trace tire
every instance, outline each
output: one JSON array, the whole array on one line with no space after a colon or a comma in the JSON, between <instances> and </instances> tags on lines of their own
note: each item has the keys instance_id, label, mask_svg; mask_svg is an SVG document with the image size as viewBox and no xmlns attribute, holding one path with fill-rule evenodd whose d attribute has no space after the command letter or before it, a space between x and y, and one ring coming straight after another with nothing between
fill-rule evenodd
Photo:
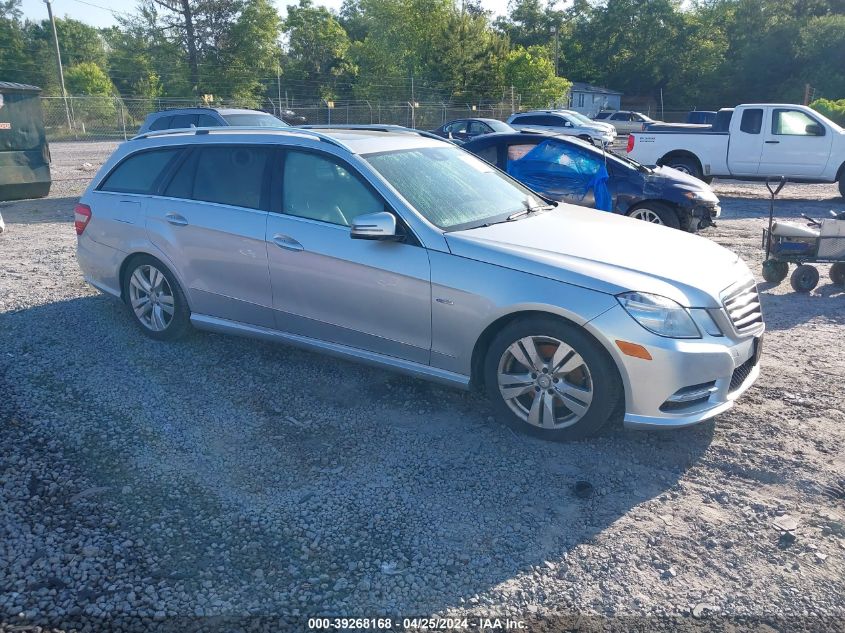
<instances>
[{"instance_id":1,"label":"tire","mask_svg":"<svg viewBox=\"0 0 845 633\"><path fill-rule=\"evenodd\" d=\"M845 262L839 262L832 264L829 273L830 278L834 284L839 285L845 286Z\"/></svg>"},{"instance_id":2,"label":"tire","mask_svg":"<svg viewBox=\"0 0 845 633\"><path fill-rule=\"evenodd\" d=\"M581 135L576 138L578 138L590 144L595 146L597 144L596 143L593 139L593 138L588 135Z\"/></svg>"},{"instance_id":3,"label":"tire","mask_svg":"<svg viewBox=\"0 0 845 633\"><path fill-rule=\"evenodd\" d=\"M131 259L126 266L123 280L124 300L134 323L146 335L157 340L175 340L183 337L190 331L190 311L184 293L171 271L161 262L155 258L147 255L139 255ZM150 291L150 286L157 290L153 295Z\"/></svg>"},{"instance_id":4,"label":"tire","mask_svg":"<svg viewBox=\"0 0 845 633\"><path fill-rule=\"evenodd\" d=\"M675 169L680 172L688 174L697 178L703 180L704 176L700 167L695 159L683 156L679 156L665 160L662 164L668 167Z\"/></svg>"},{"instance_id":5,"label":"tire","mask_svg":"<svg viewBox=\"0 0 845 633\"><path fill-rule=\"evenodd\" d=\"M637 205L628 211L626 215L633 218L669 227L675 229L680 229L680 221L678 216L674 209L663 203L649 201Z\"/></svg>"},{"instance_id":6,"label":"tire","mask_svg":"<svg viewBox=\"0 0 845 633\"><path fill-rule=\"evenodd\" d=\"M813 266L806 264L802 264L795 269L790 279L790 283L792 287L796 292L807 293L817 286L819 279L819 274L817 269Z\"/></svg>"},{"instance_id":7,"label":"tire","mask_svg":"<svg viewBox=\"0 0 845 633\"><path fill-rule=\"evenodd\" d=\"M788 275L789 267L788 263L779 260L769 259L764 262L762 266L762 275L765 281L777 284L781 283L786 277Z\"/></svg>"},{"instance_id":8,"label":"tire","mask_svg":"<svg viewBox=\"0 0 845 633\"><path fill-rule=\"evenodd\" d=\"M485 388L499 418L515 430L550 440L562 441L578 439L597 434L611 419L619 415L618 405L623 397L622 383L617 368L605 351L583 330L556 317L524 317L512 322L498 333L488 347L484 367ZM562 369L556 372L550 367L553 361Z\"/></svg>"},{"instance_id":9,"label":"tire","mask_svg":"<svg viewBox=\"0 0 845 633\"><path fill-rule=\"evenodd\" d=\"M844 198L845 198L845 175L843 175L838 182L838 187L840 195Z\"/></svg>"}]
</instances>

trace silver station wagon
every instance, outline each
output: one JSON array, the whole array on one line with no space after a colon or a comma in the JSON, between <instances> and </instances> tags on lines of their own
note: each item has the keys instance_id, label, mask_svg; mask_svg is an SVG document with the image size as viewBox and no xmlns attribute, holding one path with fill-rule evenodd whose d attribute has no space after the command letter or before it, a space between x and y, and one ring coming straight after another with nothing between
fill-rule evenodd
<instances>
[{"instance_id":1,"label":"silver station wagon","mask_svg":"<svg viewBox=\"0 0 845 633\"><path fill-rule=\"evenodd\" d=\"M635 220L567 204L552 204L476 157L445 141L405 128L370 126L314 130L230 128L173 130L142 135L121 145L93 180L75 210L79 263L88 283L122 300L142 332L156 339L176 339L194 328L262 338L369 363L457 387L484 389L499 415L512 426L551 439L573 439L594 433L609 421L622 418L628 426L647 428L688 426L722 413L756 380L764 325L755 282L746 265L735 254L703 238Z\"/></svg>"}]
</instances>

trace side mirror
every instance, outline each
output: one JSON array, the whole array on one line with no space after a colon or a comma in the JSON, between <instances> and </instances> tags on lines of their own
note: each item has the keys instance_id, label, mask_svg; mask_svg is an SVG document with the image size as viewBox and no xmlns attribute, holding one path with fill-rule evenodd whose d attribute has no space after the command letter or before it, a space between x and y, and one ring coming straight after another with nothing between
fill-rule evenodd
<instances>
[{"instance_id":1,"label":"side mirror","mask_svg":"<svg viewBox=\"0 0 845 633\"><path fill-rule=\"evenodd\" d=\"M824 129L821 125L817 124L808 124L805 129L807 135L816 136L824 136Z\"/></svg>"},{"instance_id":2,"label":"side mirror","mask_svg":"<svg viewBox=\"0 0 845 633\"><path fill-rule=\"evenodd\" d=\"M397 233L397 223L396 218L392 213L386 212L377 212L368 214L361 215L355 218L351 227L350 235L352 239L358 239L386 241L394 241L402 238Z\"/></svg>"}]
</instances>

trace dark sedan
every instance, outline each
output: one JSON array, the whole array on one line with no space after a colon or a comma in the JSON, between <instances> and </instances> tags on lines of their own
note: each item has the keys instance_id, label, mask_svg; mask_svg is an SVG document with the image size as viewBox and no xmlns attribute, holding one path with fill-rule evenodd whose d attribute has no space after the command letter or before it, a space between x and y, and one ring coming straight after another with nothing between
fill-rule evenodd
<instances>
[{"instance_id":1,"label":"dark sedan","mask_svg":"<svg viewBox=\"0 0 845 633\"><path fill-rule=\"evenodd\" d=\"M574 137L531 132L487 135L464 144L464 148L509 174L538 193L555 200L606 210L655 223L692 232L711 225L720 212L719 200L708 185L695 178L667 167L648 168L627 158L603 150Z\"/></svg>"},{"instance_id":2,"label":"dark sedan","mask_svg":"<svg viewBox=\"0 0 845 633\"><path fill-rule=\"evenodd\" d=\"M495 119L483 118L468 118L466 119L457 119L446 123L440 127L431 132L437 135L455 141L460 144L484 135L495 133L513 133L517 131L506 123Z\"/></svg>"}]
</instances>

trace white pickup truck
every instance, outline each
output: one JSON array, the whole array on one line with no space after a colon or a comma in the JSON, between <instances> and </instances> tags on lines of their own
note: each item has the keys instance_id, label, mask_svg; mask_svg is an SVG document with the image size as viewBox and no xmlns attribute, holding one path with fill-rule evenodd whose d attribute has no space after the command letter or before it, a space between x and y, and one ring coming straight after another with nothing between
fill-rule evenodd
<instances>
[{"instance_id":1,"label":"white pickup truck","mask_svg":"<svg viewBox=\"0 0 845 633\"><path fill-rule=\"evenodd\" d=\"M809 107L789 104L746 104L721 112L713 126L662 126L629 135L627 150L629 157L645 165L665 165L708 181L714 177L760 180L770 177L783 177L796 182L838 182L840 193L845 197L845 130Z\"/></svg>"}]
</instances>

